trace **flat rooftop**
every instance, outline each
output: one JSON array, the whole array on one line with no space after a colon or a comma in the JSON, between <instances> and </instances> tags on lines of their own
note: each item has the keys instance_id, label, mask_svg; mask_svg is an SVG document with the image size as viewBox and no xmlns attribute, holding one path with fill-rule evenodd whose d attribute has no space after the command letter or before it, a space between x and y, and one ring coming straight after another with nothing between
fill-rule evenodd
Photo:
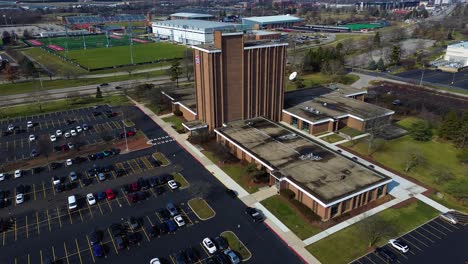
<instances>
[{"instance_id":1,"label":"flat rooftop","mask_svg":"<svg viewBox=\"0 0 468 264\"><path fill-rule=\"evenodd\" d=\"M260 117L252 119L229 122L226 127L215 129L218 133L245 149L264 163L277 170L276 175L280 174L303 188L322 202L327 204L380 183L387 182L390 178L373 172L364 167L334 153L282 126L264 118ZM304 157L309 154L309 159Z\"/></svg>"},{"instance_id":2,"label":"flat rooftop","mask_svg":"<svg viewBox=\"0 0 468 264\"><path fill-rule=\"evenodd\" d=\"M288 15L278 15L274 16L269 16L251 17L243 18L242 21L248 21L263 24L286 23L284 22L298 22L303 20L303 19L296 17Z\"/></svg>"},{"instance_id":3,"label":"flat rooftop","mask_svg":"<svg viewBox=\"0 0 468 264\"><path fill-rule=\"evenodd\" d=\"M155 26L167 27L176 28L183 30L201 31L206 33L210 33L216 30L227 30L236 31L242 29L242 25L222 22L192 19L188 20L184 19L176 19L174 20L156 21L152 23L154 27Z\"/></svg>"},{"instance_id":4,"label":"flat rooftop","mask_svg":"<svg viewBox=\"0 0 468 264\"><path fill-rule=\"evenodd\" d=\"M197 13L184 12L180 12L178 13L174 13L169 16L180 17L182 17L194 19L201 18L210 18L214 17L213 15Z\"/></svg>"},{"instance_id":5,"label":"flat rooftop","mask_svg":"<svg viewBox=\"0 0 468 264\"><path fill-rule=\"evenodd\" d=\"M189 88L167 89L163 89L163 93L167 96L171 98L174 102L178 102L182 104L194 112L196 112L196 94L194 86Z\"/></svg>"},{"instance_id":6,"label":"flat rooftop","mask_svg":"<svg viewBox=\"0 0 468 264\"><path fill-rule=\"evenodd\" d=\"M286 109L284 111L295 115L312 122L313 123L332 118L333 119L341 118L348 115L361 120L362 121L373 119L379 117L394 114L394 111L389 109L383 108L376 105L340 95L336 93L331 93L329 94L321 95L311 100L303 102L299 104Z\"/></svg>"},{"instance_id":7,"label":"flat rooftop","mask_svg":"<svg viewBox=\"0 0 468 264\"><path fill-rule=\"evenodd\" d=\"M461 48L468 49L468 41L464 41L462 42L450 45L449 46L449 47L454 48Z\"/></svg>"},{"instance_id":8,"label":"flat rooftop","mask_svg":"<svg viewBox=\"0 0 468 264\"><path fill-rule=\"evenodd\" d=\"M269 40L253 40L251 41L244 41L244 49L251 49L262 48L280 46L286 46L289 44L287 43L277 42ZM216 47L212 43L210 44L205 44L193 46L191 47L193 48L202 50L206 50L212 52L221 52L221 49L220 49ZM237 33L223 33L223 37L224 35L235 34L244 34L239 32Z\"/></svg>"}]
</instances>

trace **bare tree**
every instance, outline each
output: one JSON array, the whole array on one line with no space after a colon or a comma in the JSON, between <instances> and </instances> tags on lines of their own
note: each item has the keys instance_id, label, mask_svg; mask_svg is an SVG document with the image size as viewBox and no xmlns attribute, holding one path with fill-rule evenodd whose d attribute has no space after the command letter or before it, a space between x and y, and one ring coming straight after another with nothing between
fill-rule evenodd
<instances>
[{"instance_id":1,"label":"bare tree","mask_svg":"<svg viewBox=\"0 0 468 264\"><path fill-rule=\"evenodd\" d=\"M185 53L185 56L183 61L184 65L184 70L185 76L187 79L187 81L191 81L191 79L194 73L193 58L193 50L191 49L187 49Z\"/></svg>"},{"instance_id":2,"label":"bare tree","mask_svg":"<svg viewBox=\"0 0 468 264\"><path fill-rule=\"evenodd\" d=\"M42 112L42 108L43 102L48 100L50 96L50 95L47 91L43 91L40 90L33 92L31 95L34 100L36 103L38 107L38 111L41 112Z\"/></svg>"},{"instance_id":3,"label":"bare tree","mask_svg":"<svg viewBox=\"0 0 468 264\"><path fill-rule=\"evenodd\" d=\"M37 151L46 158L47 162L49 162L49 158L53 151L53 146L50 142L50 140L48 136L46 135L41 135L38 140L37 143Z\"/></svg>"},{"instance_id":4,"label":"bare tree","mask_svg":"<svg viewBox=\"0 0 468 264\"><path fill-rule=\"evenodd\" d=\"M109 145L112 140L113 142L114 137L113 135L113 131L111 129L107 128L103 129L98 132L99 137L104 141L107 146Z\"/></svg>"},{"instance_id":5,"label":"bare tree","mask_svg":"<svg viewBox=\"0 0 468 264\"><path fill-rule=\"evenodd\" d=\"M382 118L377 117L366 121L366 132L369 134L367 138L368 144L368 152L369 154L375 152L375 146L376 140L382 133L389 124L389 119L385 118L386 117ZM374 115L370 112L370 116ZM378 113L373 113L376 114Z\"/></svg>"},{"instance_id":6,"label":"bare tree","mask_svg":"<svg viewBox=\"0 0 468 264\"><path fill-rule=\"evenodd\" d=\"M424 153L422 152L417 148L411 147L409 147L404 150L405 155L405 159L404 157L405 162L404 167L404 171L407 172L411 170L413 168L421 165L425 163L426 159Z\"/></svg>"},{"instance_id":7,"label":"bare tree","mask_svg":"<svg viewBox=\"0 0 468 264\"><path fill-rule=\"evenodd\" d=\"M360 222L359 225L360 232L368 242L368 247L372 247L381 239L388 235L393 234L393 226L391 222L382 219L377 216L373 216L365 219Z\"/></svg>"}]
</instances>

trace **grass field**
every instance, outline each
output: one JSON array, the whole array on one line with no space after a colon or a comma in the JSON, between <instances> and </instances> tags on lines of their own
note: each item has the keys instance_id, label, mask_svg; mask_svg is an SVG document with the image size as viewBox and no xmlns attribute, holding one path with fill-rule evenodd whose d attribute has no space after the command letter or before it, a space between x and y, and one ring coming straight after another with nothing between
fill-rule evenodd
<instances>
[{"instance_id":1,"label":"grass field","mask_svg":"<svg viewBox=\"0 0 468 264\"><path fill-rule=\"evenodd\" d=\"M190 207L195 213L200 220L207 220L215 216L215 212L214 211L208 204L204 199L198 197L192 199L187 202Z\"/></svg>"},{"instance_id":2,"label":"grass field","mask_svg":"<svg viewBox=\"0 0 468 264\"><path fill-rule=\"evenodd\" d=\"M76 50L70 51L66 55L63 51L62 54L73 60L83 66L91 69L95 68L110 67L120 65L126 65L131 63L130 46L118 46L120 47L101 48L82 50ZM185 47L178 45L167 43L151 43L147 44L133 46L133 53L134 63L138 63L162 60L167 59L182 58L184 55Z\"/></svg>"},{"instance_id":3,"label":"grass field","mask_svg":"<svg viewBox=\"0 0 468 264\"><path fill-rule=\"evenodd\" d=\"M347 263L365 254L368 250L367 238L362 234L361 229L363 222L359 222L353 225L331 235L307 247L308 250L323 263L332 264L337 263ZM392 233L384 237L377 242L379 246L384 244L391 238L397 237L414 228L437 216L438 212L431 207L419 201L416 201L398 209L390 208L369 218L379 218L388 221L392 226Z\"/></svg>"},{"instance_id":4,"label":"grass field","mask_svg":"<svg viewBox=\"0 0 468 264\"><path fill-rule=\"evenodd\" d=\"M336 82L344 84L351 84L360 79L357 75L349 74L348 74L334 78L332 76L320 73L314 73L310 74L306 74L302 76L298 76L304 80L304 84L306 88L319 85L323 85L328 84L334 82ZM297 89L295 84L291 81L287 81L286 86L286 90L288 91Z\"/></svg>"},{"instance_id":5,"label":"grass field","mask_svg":"<svg viewBox=\"0 0 468 264\"><path fill-rule=\"evenodd\" d=\"M327 142L332 143L338 142L342 140L344 140L344 138L336 134L334 134L320 138L323 140Z\"/></svg>"},{"instance_id":6,"label":"grass field","mask_svg":"<svg viewBox=\"0 0 468 264\"><path fill-rule=\"evenodd\" d=\"M23 50L23 53L28 56L29 56L49 70L53 72L57 75L67 75L68 73L72 73L77 76L88 73L87 71L79 67L73 65L60 59L60 58L49 53L45 51L40 48L31 48Z\"/></svg>"},{"instance_id":7,"label":"grass field","mask_svg":"<svg viewBox=\"0 0 468 264\"><path fill-rule=\"evenodd\" d=\"M123 46L131 44L130 37L126 36L111 37L107 38L105 34L101 35L84 35L84 42L82 36L58 37L36 39L40 42L45 46L50 45L55 45L59 46L63 48L68 48L68 50L75 50L84 49L85 45L87 49L98 48L110 46ZM134 45L139 45L139 42L133 41ZM30 43L32 42L26 41Z\"/></svg>"},{"instance_id":8,"label":"grass field","mask_svg":"<svg viewBox=\"0 0 468 264\"><path fill-rule=\"evenodd\" d=\"M7 107L0 108L0 119L35 115L44 113L60 111L79 108L96 105L97 104L108 104L116 106L117 105L130 105L130 101L128 100L126 96L120 95L113 96L105 96L104 98L98 99L91 97L84 98L78 99L72 101L68 100L60 100L49 102L42 103L42 108L37 103Z\"/></svg>"},{"instance_id":9,"label":"grass field","mask_svg":"<svg viewBox=\"0 0 468 264\"><path fill-rule=\"evenodd\" d=\"M276 195L261 201L262 206L263 205L301 239L305 239L310 237L315 234L319 233L321 230L318 228L313 226L300 216L296 211L292 209L290 204L284 198L279 195Z\"/></svg>"}]
</instances>

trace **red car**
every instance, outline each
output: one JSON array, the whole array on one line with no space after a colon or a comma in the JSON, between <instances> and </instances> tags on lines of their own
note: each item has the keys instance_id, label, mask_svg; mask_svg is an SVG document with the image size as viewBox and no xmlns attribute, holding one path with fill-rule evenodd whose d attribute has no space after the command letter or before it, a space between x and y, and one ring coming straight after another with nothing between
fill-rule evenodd
<instances>
[{"instance_id":1,"label":"red car","mask_svg":"<svg viewBox=\"0 0 468 264\"><path fill-rule=\"evenodd\" d=\"M115 193L110 189L108 189L105 191L107 200L111 200L115 198Z\"/></svg>"},{"instance_id":2,"label":"red car","mask_svg":"<svg viewBox=\"0 0 468 264\"><path fill-rule=\"evenodd\" d=\"M131 192L135 192L140 190L140 187L138 183L136 182L132 183L130 185L130 190Z\"/></svg>"}]
</instances>

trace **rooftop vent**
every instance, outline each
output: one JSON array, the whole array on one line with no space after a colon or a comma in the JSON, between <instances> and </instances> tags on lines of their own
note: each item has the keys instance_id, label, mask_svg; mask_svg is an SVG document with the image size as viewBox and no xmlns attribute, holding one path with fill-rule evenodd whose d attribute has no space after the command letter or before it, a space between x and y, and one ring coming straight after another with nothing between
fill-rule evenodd
<instances>
[{"instance_id":1,"label":"rooftop vent","mask_svg":"<svg viewBox=\"0 0 468 264\"><path fill-rule=\"evenodd\" d=\"M288 134L278 137L278 139L283 140L289 140L293 139L297 137L297 134L293 133L289 134Z\"/></svg>"},{"instance_id":2,"label":"rooftop vent","mask_svg":"<svg viewBox=\"0 0 468 264\"><path fill-rule=\"evenodd\" d=\"M320 114L320 110L319 112L318 110L313 108L314 107L305 106L304 109L306 111L313 114Z\"/></svg>"},{"instance_id":3,"label":"rooftop vent","mask_svg":"<svg viewBox=\"0 0 468 264\"><path fill-rule=\"evenodd\" d=\"M346 177L346 175L341 175L340 178L340 180L344 180Z\"/></svg>"},{"instance_id":4,"label":"rooftop vent","mask_svg":"<svg viewBox=\"0 0 468 264\"><path fill-rule=\"evenodd\" d=\"M322 104L325 108L327 105L327 103L325 102Z\"/></svg>"},{"instance_id":5,"label":"rooftop vent","mask_svg":"<svg viewBox=\"0 0 468 264\"><path fill-rule=\"evenodd\" d=\"M315 155L312 153L309 153L299 156L299 159L302 160L311 160L318 161L322 159L322 157Z\"/></svg>"},{"instance_id":6,"label":"rooftop vent","mask_svg":"<svg viewBox=\"0 0 468 264\"><path fill-rule=\"evenodd\" d=\"M251 127L255 125L255 123L250 121L247 123L248 124L246 125Z\"/></svg>"}]
</instances>

